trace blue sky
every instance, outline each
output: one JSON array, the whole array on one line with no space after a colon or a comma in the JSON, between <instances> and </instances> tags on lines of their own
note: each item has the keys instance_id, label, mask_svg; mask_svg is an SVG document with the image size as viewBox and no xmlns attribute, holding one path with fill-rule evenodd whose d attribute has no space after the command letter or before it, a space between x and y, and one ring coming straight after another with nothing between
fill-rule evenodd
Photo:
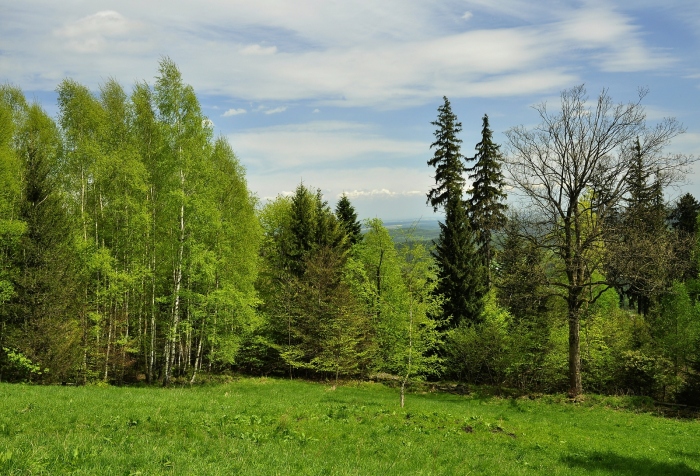
<instances>
[{"instance_id":1,"label":"blue sky","mask_svg":"<svg viewBox=\"0 0 700 476\"><path fill-rule=\"evenodd\" d=\"M446 94L463 126L463 154L471 155L479 136L482 115L487 112L496 138L508 152L503 132L516 125L535 125L538 119L531 106L545 101L555 106L561 91L584 82L592 99L605 87L615 101L634 100L639 87L650 88L644 103L649 123L674 115L688 131L674 140L667 152L700 155L700 3L696 0L637 1L501 0L342 0L212 0L193 2L171 1L0 1L0 81L20 86L28 97L40 101L50 114L56 112L54 88L68 76L97 91L101 82L113 76L129 91L136 81L153 82L160 57L168 56L178 64L185 81L194 87L206 114L215 123L216 133L227 137L247 171L249 187L262 199L291 192L300 181L321 189L332 205L342 192L347 192L362 218L408 219L433 217L424 196L432 184L432 171L427 166L437 108ZM671 199L688 190L700 199L700 173L693 173L681 189L668 190Z\"/></svg>"}]
</instances>

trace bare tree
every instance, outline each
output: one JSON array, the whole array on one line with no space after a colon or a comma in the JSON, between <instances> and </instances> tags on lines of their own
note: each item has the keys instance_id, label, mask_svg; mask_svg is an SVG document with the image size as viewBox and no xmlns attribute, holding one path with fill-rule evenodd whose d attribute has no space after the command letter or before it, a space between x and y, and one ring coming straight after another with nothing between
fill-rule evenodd
<instances>
[{"instance_id":1,"label":"bare tree","mask_svg":"<svg viewBox=\"0 0 700 476\"><path fill-rule=\"evenodd\" d=\"M569 344L569 395L574 398L582 393L579 330L582 311L599 297L609 284L603 276L606 243L616 238L609 219L628 192L628 175L634 156L633 146L638 138L644 166L657 175L663 186L678 180L693 161L692 157L681 155L663 155L663 149L671 139L684 131L682 125L672 118L665 119L653 127L647 127L645 111L641 103L647 92L642 89L636 102L615 104L604 89L595 102L589 102L584 85L561 92L561 109L551 113L544 103L533 108L540 114L541 123L531 130L521 126L508 130L509 150L505 165L513 189L526 199L539 220L529 228L540 244L560 260L561 272L554 274L549 284L559 289L568 306Z\"/></svg>"}]
</instances>

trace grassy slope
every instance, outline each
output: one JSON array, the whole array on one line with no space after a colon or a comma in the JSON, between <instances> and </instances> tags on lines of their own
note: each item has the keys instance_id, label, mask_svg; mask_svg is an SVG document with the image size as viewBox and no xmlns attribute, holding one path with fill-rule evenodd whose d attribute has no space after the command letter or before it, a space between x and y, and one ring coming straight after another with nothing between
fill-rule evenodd
<instances>
[{"instance_id":1,"label":"grassy slope","mask_svg":"<svg viewBox=\"0 0 700 476\"><path fill-rule=\"evenodd\" d=\"M373 383L333 388L310 383L260 379L244 379L230 384L180 389L71 387L44 387L0 384L0 474L378 474L535 474L700 475L700 421L676 421L642 413L607 408L602 404L569 404L540 400L481 398L442 394L408 395L406 409L399 409L397 391Z\"/></svg>"}]
</instances>

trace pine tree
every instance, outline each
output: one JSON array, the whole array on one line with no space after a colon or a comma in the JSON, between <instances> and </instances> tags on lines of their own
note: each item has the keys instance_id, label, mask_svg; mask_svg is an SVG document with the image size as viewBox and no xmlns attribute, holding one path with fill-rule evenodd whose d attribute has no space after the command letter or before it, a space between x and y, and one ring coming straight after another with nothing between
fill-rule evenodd
<instances>
[{"instance_id":1,"label":"pine tree","mask_svg":"<svg viewBox=\"0 0 700 476\"><path fill-rule=\"evenodd\" d=\"M438 108L438 119L430 124L438 127L434 133L436 140L431 146L434 151L434 156L427 164L436 168L435 175L436 187L430 190L427 196L427 201L436 211L442 207L445 212L445 221L440 223L441 230L433 255L437 263L439 280L436 292L443 295L443 325L447 327L455 327L462 322L478 322L483 308L483 298L485 294L483 271L480 261L475 251L475 237L468 220L466 203L463 198L465 182L463 175L466 171L460 150L461 140L455 135L461 131L461 125L452 111L449 100L444 96L444 104Z\"/></svg>"},{"instance_id":2,"label":"pine tree","mask_svg":"<svg viewBox=\"0 0 700 476\"><path fill-rule=\"evenodd\" d=\"M476 146L475 163L473 167L466 169L470 173L469 178L473 180L469 202L470 222L476 234L479 254L486 272L487 287L491 282L491 263L493 258L492 237L493 232L503 227L506 221L505 211L507 207L504 201L507 196L504 190L505 180L501 170L501 161L500 146L494 143L492 137L493 133L489 127L488 115L483 115L482 139Z\"/></svg>"},{"instance_id":3,"label":"pine tree","mask_svg":"<svg viewBox=\"0 0 700 476\"><path fill-rule=\"evenodd\" d=\"M351 245L358 243L361 239L361 225L357 218L357 214L346 194L343 194L340 198L336 206L335 213L336 216L347 235Z\"/></svg>"}]
</instances>

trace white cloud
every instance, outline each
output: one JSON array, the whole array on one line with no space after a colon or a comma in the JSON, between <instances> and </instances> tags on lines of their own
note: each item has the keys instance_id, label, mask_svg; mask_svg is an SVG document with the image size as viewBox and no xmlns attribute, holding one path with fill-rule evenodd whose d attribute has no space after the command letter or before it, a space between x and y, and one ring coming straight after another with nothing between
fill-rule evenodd
<instances>
[{"instance_id":1,"label":"white cloud","mask_svg":"<svg viewBox=\"0 0 700 476\"><path fill-rule=\"evenodd\" d=\"M317 114L315 113L320 113L320 109L317 108L313 110L312 113Z\"/></svg>"},{"instance_id":2,"label":"white cloud","mask_svg":"<svg viewBox=\"0 0 700 476\"><path fill-rule=\"evenodd\" d=\"M337 195L339 197L344 194L353 199L372 197L388 197L425 196L427 191L417 191L413 190L403 191L391 191L385 188L382 189L364 190L355 190L347 192L343 192Z\"/></svg>"},{"instance_id":3,"label":"white cloud","mask_svg":"<svg viewBox=\"0 0 700 476\"><path fill-rule=\"evenodd\" d=\"M268 115L272 114L276 114L281 113L287 110L287 107L281 106L283 107L272 108L274 109L269 109L264 111L264 114Z\"/></svg>"},{"instance_id":4,"label":"white cloud","mask_svg":"<svg viewBox=\"0 0 700 476\"><path fill-rule=\"evenodd\" d=\"M424 169L416 169L405 167L386 167L380 166L360 169L351 168L329 169L315 167L306 169L303 173L275 172L261 177L251 176L248 181L250 188L266 199L272 199L279 195L290 195L300 182L311 188L322 186L324 198L332 203L345 193L351 200L361 219L375 216L399 219L433 215L432 208L426 206L426 194L431 185L430 174Z\"/></svg>"},{"instance_id":5,"label":"white cloud","mask_svg":"<svg viewBox=\"0 0 700 476\"><path fill-rule=\"evenodd\" d=\"M259 128L236 133L229 135L229 139L241 160L266 171L285 170L294 167L311 167L321 164L325 165L349 162L381 156L387 158L413 157L417 154L425 154L429 149L428 143L387 138L378 134L374 125L339 121L316 121L307 123Z\"/></svg>"},{"instance_id":6,"label":"white cloud","mask_svg":"<svg viewBox=\"0 0 700 476\"><path fill-rule=\"evenodd\" d=\"M236 109L237 108L231 108L233 109L229 109L221 116L224 117L234 116L236 115L245 114L247 111L244 109L240 108Z\"/></svg>"},{"instance_id":7,"label":"white cloud","mask_svg":"<svg viewBox=\"0 0 700 476\"><path fill-rule=\"evenodd\" d=\"M3 22L28 26L21 35L3 34L3 50L14 54L0 56L0 71L7 72L3 79L31 88L55 89L55 77L69 76L94 88L103 78L113 76L125 80L151 78L159 56L169 53L180 66L187 81L198 91L260 102L310 100L320 104L393 108L424 104L438 97L515 96L561 89L581 80L587 70L622 71L658 70L673 65L668 52L646 46L642 30L631 17L603 3L544 2L534 8L528 0L469 0L455 11L456 5L435 6L432 2L417 0L387 0L379 4L372 0L341 2L264 0L264 7L242 0L231 0L212 9L201 3L164 8L161 2L121 2L119 10L88 11L101 3L59 5L52 2L39 3L31 8L12 7ZM479 11L504 18L498 29L471 19L469 32L453 18ZM109 52L87 62L74 52L88 53Z\"/></svg>"},{"instance_id":8,"label":"white cloud","mask_svg":"<svg viewBox=\"0 0 700 476\"><path fill-rule=\"evenodd\" d=\"M112 10L105 10L79 19L55 30L54 35L60 40L65 40L67 48L82 53L92 53L101 51L109 44L120 38L125 40L133 30L138 28L138 23L129 20L121 14Z\"/></svg>"},{"instance_id":9,"label":"white cloud","mask_svg":"<svg viewBox=\"0 0 700 476\"><path fill-rule=\"evenodd\" d=\"M240 49L240 53L244 55L274 55L277 51L277 47L273 46L265 47L258 44L251 44L253 45L248 45Z\"/></svg>"},{"instance_id":10,"label":"white cloud","mask_svg":"<svg viewBox=\"0 0 700 476\"><path fill-rule=\"evenodd\" d=\"M461 18L465 20L469 20L473 17L473 13L469 11L466 11L462 16Z\"/></svg>"}]
</instances>

